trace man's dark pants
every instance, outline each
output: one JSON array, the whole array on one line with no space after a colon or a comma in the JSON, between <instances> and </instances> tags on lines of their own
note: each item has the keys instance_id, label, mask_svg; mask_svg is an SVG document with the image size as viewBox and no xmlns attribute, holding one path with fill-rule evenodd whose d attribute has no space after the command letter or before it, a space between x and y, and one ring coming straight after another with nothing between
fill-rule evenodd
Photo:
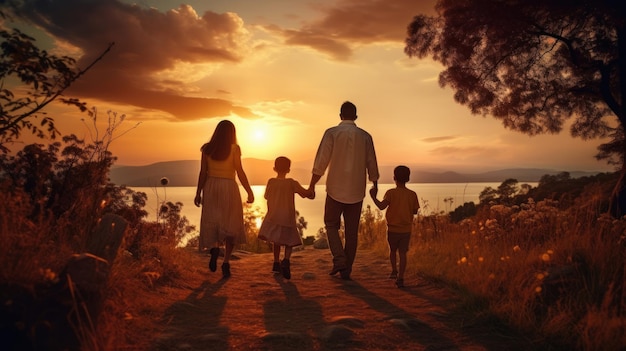
<instances>
[{"instance_id":1,"label":"man's dark pants","mask_svg":"<svg viewBox=\"0 0 626 351\"><path fill-rule=\"evenodd\" d=\"M341 274L343 278L345 273L348 278L351 273L356 254L358 242L358 231L363 201L351 204L347 204L336 201L327 195L325 205L324 219L329 245L333 258L333 270L340 270L347 269L347 272ZM342 214L344 222L345 246L339 235L339 231L341 224L341 220Z\"/></svg>"}]
</instances>

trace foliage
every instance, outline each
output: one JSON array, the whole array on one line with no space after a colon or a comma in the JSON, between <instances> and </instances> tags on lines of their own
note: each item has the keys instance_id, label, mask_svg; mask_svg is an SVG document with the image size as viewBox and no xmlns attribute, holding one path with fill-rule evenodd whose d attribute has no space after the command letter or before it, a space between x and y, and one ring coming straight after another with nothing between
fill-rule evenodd
<instances>
[{"instance_id":1,"label":"foliage","mask_svg":"<svg viewBox=\"0 0 626 351\"><path fill-rule=\"evenodd\" d=\"M38 48L35 44L35 39L16 29L10 31L2 29L0 33L0 52L0 150L4 153L8 152L7 144L19 138L23 131L28 131L43 139L46 135L54 139L58 133L53 118L47 115L44 109L47 105L57 99L63 103L77 107L83 112L87 110L86 104L77 99L63 97L62 93L84 74L110 50L113 44L109 45L105 51L83 70L76 67L76 61L71 57L54 55ZM41 117L38 124L33 121Z\"/></svg>"},{"instance_id":2,"label":"foliage","mask_svg":"<svg viewBox=\"0 0 626 351\"><path fill-rule=\"evenodd\" d=\"M607 159L617 156L621 165L626 154L623 129L626 124L625 106L623 100L626 90L624 44L626 40L626 5L623 1L608 0L600 1L584 0L568 1L548 0L515 1L509 0L482 0L470 1L438 0L436 7L438 16L417 15L409 25L405 49L407 55L420 58L429 56L446 67L439 77L440 85L454 88L456 101L469 107L472 113L492 116L502 121L505 127L531 135L560 132L566 120L573 119L570 131L572 136L585 138L611 137L613 142L601 146L597 157Z\"/></svg>"},{"instance_id":3,"label":"foliage","mask_svg":"<svg viewBox=\"0 0 626 351\"><path fill-rule=\"evenodd\" d=\"M603 214L606 203L606 194L610 192L615 176L602 174L575 180L564 174L553 176L545 176L532 197L515 195L513 204L493 202L478 204L472 216L453 223L452 216L436 214L416 217L408 256L407 277L417 274L425 278L455 288L463 299L460 307L475 313L476 323L490 317L526 333L542 349L599 350L623 350L626 345L625 322L624 278L626 263L626 220L614 220ZM363 232L371 233L368 244L385 256L386 227L365 218L372 216L366 210L362 219ZM537 197L543 187L554 187L558 191L547 198ZM567 207L559 199L568 198ZM469 326L475 321L467 320Z\"/></svg>"}]
</instances>

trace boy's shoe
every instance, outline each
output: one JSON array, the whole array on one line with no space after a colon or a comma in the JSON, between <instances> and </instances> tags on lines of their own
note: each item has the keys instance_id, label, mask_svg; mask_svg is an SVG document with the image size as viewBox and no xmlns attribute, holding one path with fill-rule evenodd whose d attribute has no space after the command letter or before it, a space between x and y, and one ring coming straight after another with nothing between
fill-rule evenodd
<instances>
[{"instance_id":1,"label":"boy's shoe","mask_svg":"<svg viewBox=\"0 0 626 351\"><path fill-rule=\"evenodd\" d=\"M210 254L209 269L213 272L215 272L217 268L217 261L220 251L220 249L216 247L210 249Z\"/></svg>"},{"instance_id":2,"label":"boy's shoe","mask_svg":"<svg viewBox=\"0 0 626 351\"><path fill-rule=\"evenodd\" d=\"M272 273L276 274L280 274L281 273L281 269L280 264L279 262L274 262L273 264Z\"/></svg>"},{"instance_id":3,"label":"boy's shoe","mask_svg":"<svg viewBox=\"0 0 626 351\"><path fill-rule=\"evenodd\" d=\"M395 283L398 288L403 288L404 286L404 279L397 279Z\"/></svg>"},{"instance_id":4,"label":"boy's shoe","mask_svg":"<svg viewBox=\"0 0 626 351\"><path fill-rule=\"evenodd\" d=\"M285 279L289 279L291 278L290 265L290 261L287 259L283 259L281 263L280 262L280 267L282 274Z\"/></svg>"},{"instance_id":5,"label":"boy's shoe","mask_svg":"<svg viewBox=\"0 0 626 351\"><path fill-rule=\"evenodd\" d=\"M389 278L390 279L397 279L398 272L394 270L390 273Z\"/></svg>"},{"instance_id":6,"label":"boy's shoe","mask_svg":"<svg viewBox=\"0 0 626 351\"><path fill-rule=\"evenodd\" d=\"M223 276L225 278L227 278L231 276L230 268L230 264L228 262L224 262L221 267Z\"/></svg>"}]
</instances>

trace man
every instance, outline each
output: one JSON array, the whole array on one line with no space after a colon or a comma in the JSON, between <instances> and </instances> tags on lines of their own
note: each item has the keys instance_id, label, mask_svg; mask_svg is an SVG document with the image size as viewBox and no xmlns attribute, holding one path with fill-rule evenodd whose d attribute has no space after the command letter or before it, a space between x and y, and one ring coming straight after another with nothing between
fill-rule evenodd
<instances>
[{"instance_id":1,"label":"man","mask_svg":"<svg viewBox=\"0 0 626 351\"><path fill-rule=\"evenodd\" d=\"M358 242L358 229L368 175L376 190L379 177L379 172L372 137L368 132L356 126L357 110L353 103L345 101L340 108L340 116L341 122L336 126L326 130L320 143L314 163L309 189L314 197L315 185L328 169L328 174L326 180L326 190L327 194L325 202L324 220L330 249L333 257L333 267L329 274L333 275L340 273L342 279L349 280L355 258ZM345 232L345 247L342 242L339 233L341 222L341 216L343 216Z\"/></svg>"}]
</instances>

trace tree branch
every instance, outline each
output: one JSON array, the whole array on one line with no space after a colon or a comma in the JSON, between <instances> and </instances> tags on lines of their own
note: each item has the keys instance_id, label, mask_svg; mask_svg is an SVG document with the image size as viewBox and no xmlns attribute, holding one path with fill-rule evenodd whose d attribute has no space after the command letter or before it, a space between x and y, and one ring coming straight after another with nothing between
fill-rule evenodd
<instances>
[{"instance_id":1,"label":"tree branch","mask_svg":"<svg viewBox=\"0 0 626 351\"><path fill-rule=\"evenodd\" d=\"M20 122L26 118L38 112L61 95L68 87L80 77L83 75L106 55L110 51L114 44L112 41L108 46L101 54L84 69L79 71L76 75L65 84L54 94L33 109L17 117L5 126L0 129L0 135L17 125Z\"/></svg>"}]
</instances>

